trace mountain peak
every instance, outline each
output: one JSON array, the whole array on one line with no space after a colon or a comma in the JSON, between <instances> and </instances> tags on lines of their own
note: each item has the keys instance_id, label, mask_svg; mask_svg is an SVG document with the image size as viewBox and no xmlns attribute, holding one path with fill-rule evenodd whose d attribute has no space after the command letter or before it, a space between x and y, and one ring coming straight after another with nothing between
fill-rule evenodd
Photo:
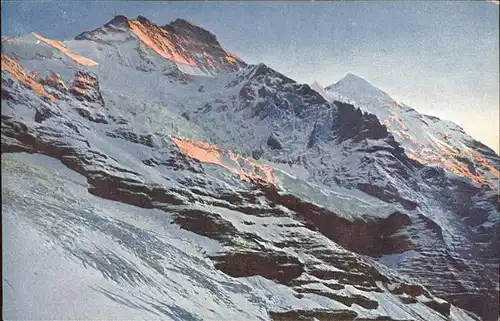
<instances>
[{"instance_id":1,"label":"mountain peak","mask_svg":"<svg viewBox=\"0 0 500 321\"><path fill-rule=\"evenodd\" d=\"M78 35L73 39L78 40L89 40L99 42L105 42L109 41L113 39L119 39L115 36L118 34L122 34L129 30L129 20L126 16L122 15L118 15L106 23L101 27L87 31L85 31Z\"/></svg>"},{"instance_id":2,"label":"mountain peak","mask_svg":"<svg viewBox=\"0 0 500 321\"><path fill-rule=\"evenodd\" d=\"M365 79L359 76L349 72L340 80L343 81L352 81L363 82L367 84L369 84L369 82Z\"/></svg>"},{"instance_id":3,"label":"mountain peak","mask_svg":"<svg viewBox=\"0 0 500 321\"><path fill-rule=\"evenodd\" d=\"M212 44L216 46L220 46L215 35L207 30L200 27L184 19L179 18L169 24L165 25L164 28L172 32L179 34L184 34L200 41Z\"/></svg>"},{"instance_id":4,"label":"mountain peak","mask_svg":"<svg viewBox=\"0 0 500 321\"><path fill-rule=\"evenodd\" d=\"M129 20L126 16L122 15L118 15L114 17L114 18L104 25L105 26L107 27L112 26L127 26L128 20Z\"/></svg>"},{"instance_id":5,"label":"mountain peak","mask_svg":"<svg viewBox=\"0 0 500 321\"><path fill-rule=\"evenodd\" d=\"M160 26L147 18L139 15L136 19L130 19L122 15L117 15L102 27L82 33L74 39L79 40L89 40L104 43L122 42L137 39L165 59L175 62L188 73L217 74L235 71L247 65L234 55L224 50L217 40L214 34L184 19L178 19L164 26Z\"/></svg>"},{"instance_id":6,"label":"mountain peak","mask_svg":"<svg viewBox=\"0 0 500 321\"><path fill-rule=\"evenodd\" d=\"M352 73L347 73L343 78L334 84L327 87L325 88L328 89L333 86L335 86L347 84L356 84L360 86L366 87L370 87L377 88L371 84L365 79Z\"/></svg>"},{"instance_id":7,"label":"mountain peak","mask_svg":"<svg viewBox=\"0 0 500 321\"><path fill-rule=\"evenodd\" d=\"M359 96L361 93L363 97L367 97L368 96L372 98L377 97L385 100L392 101L392 98L386 93L377 87L373 85L363 78L352 73L347 73L342 79L335 83L325 88L326 91L337 92L341 93L348 96Z\"/></svg>"},{"instance_id":8,"label":"mountain peak","mask_svg":"<svg viewBox=\"0 0 500 321\"><path fill-rule=\"evenodd\" d=\"M165 26L159 26L140 15L136 20L129 20L128 23L131 30L140 40L161 56L167 59L175 62L183 67L195 68L209 74L216 74L235 71L247 65L234 55L225 51L218 42L213 34L202 28L194 25L183 19L178 19L171 23Z\"/></svg>"}]
</instances>

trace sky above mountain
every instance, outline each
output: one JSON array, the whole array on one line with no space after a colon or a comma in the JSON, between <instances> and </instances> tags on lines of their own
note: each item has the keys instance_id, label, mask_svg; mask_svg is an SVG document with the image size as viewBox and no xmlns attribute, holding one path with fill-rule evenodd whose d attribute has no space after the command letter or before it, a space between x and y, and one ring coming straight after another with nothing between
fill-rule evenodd
<instances>
[{"instance_id":1,"label":"sky above mountain","mask_svg":"<svg viewBox=\"0 0 500 321\"><path fill-rule=\"evenodd\" d=\"M214 33L223 46L249 63L263 62L299 82L310 83L317 81L325 86L334 83L350 72L362 77L418 111L454 121L479 140L499 152L499 5L489 2L381 2L192 2L133 2L85 1L81 2L57 1L2 1L2 35L13 36L34 31L51 38L69 39L84 31L99 27L120 13L131 18L141 15L163 26L178 18L184 18Z\"/></svg>"}]
</instances>

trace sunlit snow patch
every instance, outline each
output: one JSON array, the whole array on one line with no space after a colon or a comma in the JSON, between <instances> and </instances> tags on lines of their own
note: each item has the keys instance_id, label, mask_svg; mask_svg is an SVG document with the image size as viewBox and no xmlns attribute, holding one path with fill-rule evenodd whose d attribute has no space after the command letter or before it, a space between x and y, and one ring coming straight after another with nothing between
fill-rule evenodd
<instances>
[{"instance_id":1,"label":"sunlit snow patch","mask_svg":"<svg viewBox=\"0 0 500 321\"><path fill-rule=\"evenodd\" d=\"M172 138L172 140L181 150L185 155L199 160L202 162L217 164L239 175L242 180L249 181L256 180L274 184L274 180L271 166L257 163L240 155L236 154L229 150L223 149L205 142L199 141L176 138Z\"/></svg>"},{"instance_id":2,"label":"sunlit snow patch","mask_svg":"<svg viewBox=\"0 0 500 321\"><path fill-rule=\"evenodd\" d=\"M9 73L13 77L21 83L26 86L30 88L34 91L41 96L46 97L52 100L56 99L55 97L47 93L42 85L34 79L31 75L27 74L24 70L15 60L11 58L2 52L1 57L1 70Z\"/></svg>"},{"instance_id":3,"label":"sunlit snow patch","mask_svg":"<svg viewBox=\"0 0 500 321\"><path fill-rule=\"evenodd\" d=\"M46 38L34 32L32 34L38 39L58 49L62 52L64 53L76 62L82 65L89 66L94 66L98 64L94 61L90 59L81 56L74 53L68 49L59 41Z\"/></svg>"}]
</instances>

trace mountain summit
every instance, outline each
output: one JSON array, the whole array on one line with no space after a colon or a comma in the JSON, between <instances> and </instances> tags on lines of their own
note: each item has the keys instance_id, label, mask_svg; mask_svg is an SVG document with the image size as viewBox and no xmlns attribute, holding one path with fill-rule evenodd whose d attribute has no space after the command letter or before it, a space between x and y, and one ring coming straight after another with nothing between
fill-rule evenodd
<instances>
[{"instance_id":1,"label":"mountain summit","mask_svg":"<svg viewBox=\"0 0 500 321\"><path fill-rule=\"evenodd\" d=\"M263 64L248 65L223 49L213 34L184 20L160 26L140 16L133 20L119 15L99 28L84 32L72 40L60 41L35 33L15 38L2 38L2 222L4 228L4 318L9 319L85 319L240 320L459 321L496 320L499 309L498 275L499 259L500 196L497 188L500 157L450 122L421 114L352 74L330 87L301 84Z\"/></svg>"},{"instance_id":2,"label":"mountain summit","mask_svg":"<svg viewBox=\"0 0 500 321\"><path fill-rule=\"evenodd\" d=\"M363 78L351 73L349 73L340 80L334 84L330 85L325 88L325 91L333 93L336 92L341 93L348 97L362 94L365 100L369 98L379 100L392 100L389 95L371 84Z\"/></svg>"},{"instance_id":3,"label":"mountain summit","mask_svg":"<svg viewBox=\"0 0 500 321\"><path fill-rule=\"evenodd\" d=\"M224 50L219 43L214 35L208 31L193 24L183 19L178 19L164 26L160 26L152 22L143 16L139 16L135 19L130 19L121 15L114 18L102 27L89 31L83 33L74 38L77 40L89 40L99 42L111 42L123 39L124 35L116 36L116 33L124 33L138 39L148 47L161 56L176 63L190 71L196 69L203 73L216 74L234 71L247 65L234 55Z\"/></svg>"}]
</instances>

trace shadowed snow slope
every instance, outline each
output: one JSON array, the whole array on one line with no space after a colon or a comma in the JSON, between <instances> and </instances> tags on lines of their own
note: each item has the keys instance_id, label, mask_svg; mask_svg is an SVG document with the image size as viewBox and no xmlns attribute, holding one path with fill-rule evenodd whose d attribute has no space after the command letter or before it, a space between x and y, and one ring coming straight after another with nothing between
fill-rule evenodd
<instances>
[{"instance_id":1,"label":"shadowed snow slope","mask_svg":"<svg viewBox=\"0 0 500 321\"><path fill-rule=\"evenodd\" d=\"M299 84L263 64L249 65L223 50L213 34L181 19L161 27L142 17L132 20L119 15L105 25L66 41L42 41L32 34L2 40L2 211L4 255L4 319L71 319L270 320L495 320L498 313L498 229L499 225L498 156L451 123L421 115L353 75L328 88Z\"/></svg>"}]
</instances>

